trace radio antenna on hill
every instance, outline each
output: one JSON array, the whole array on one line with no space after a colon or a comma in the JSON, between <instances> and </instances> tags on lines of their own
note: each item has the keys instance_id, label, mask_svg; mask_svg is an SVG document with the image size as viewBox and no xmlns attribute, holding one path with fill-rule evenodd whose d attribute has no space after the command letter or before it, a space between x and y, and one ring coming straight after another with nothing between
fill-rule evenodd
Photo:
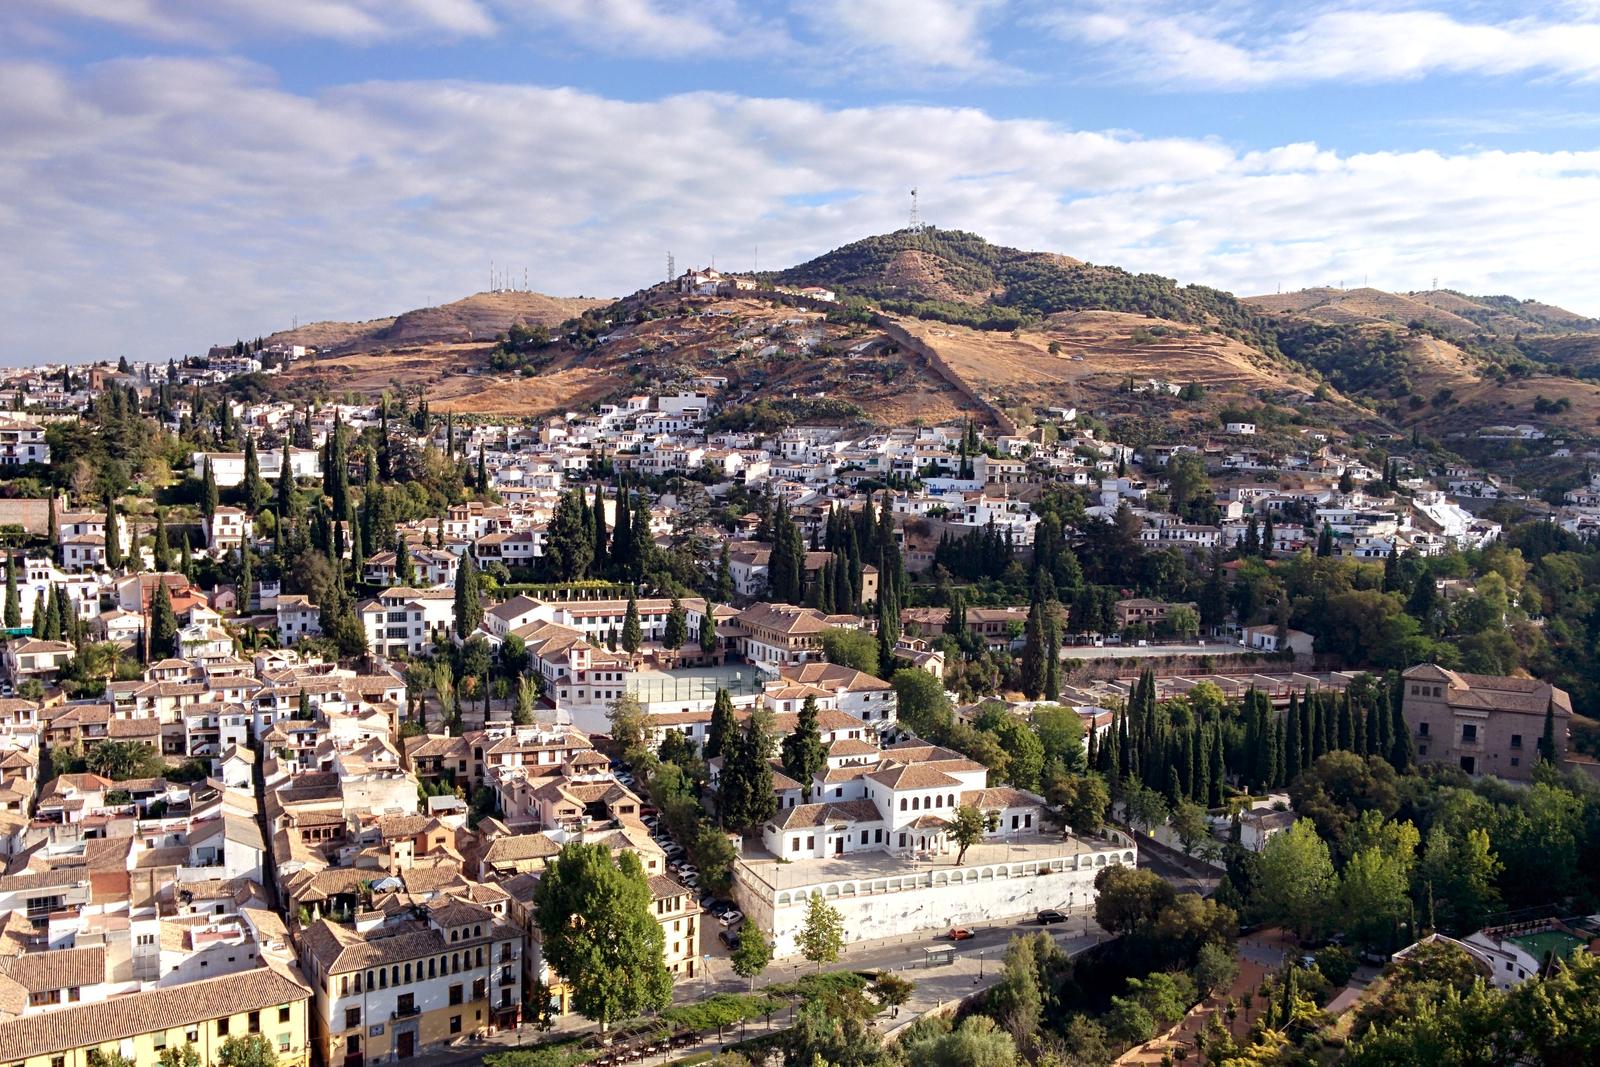
<instances>
[{"instance_id":1,"label":"radio antenna on hill","mask_svg":"<svg viewBox=\"0 0 1600 1067\"><path fill-rule=\"evenodd\" d=\"M915 187L910 192L910 206L908 228L911 232L919 232L921 228L920 217L918 207L918 191Z\"/></svg>"},{"instance_id":2,"label":"radio antenna on hill","mask_svg":"<svg viewBox=\"0 0 1600 1067\"><path fill-rule=\"evenodd\" d=\"M667 282L670 283L676 278L675 261L673 253L669 250L667 254Z\"/></svg>"}]
</instances>

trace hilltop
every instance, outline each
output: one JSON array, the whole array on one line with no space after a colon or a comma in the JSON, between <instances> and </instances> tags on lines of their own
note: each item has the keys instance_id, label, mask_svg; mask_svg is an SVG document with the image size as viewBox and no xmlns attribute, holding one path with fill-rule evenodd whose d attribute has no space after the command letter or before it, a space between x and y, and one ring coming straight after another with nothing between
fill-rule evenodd
<instances>
[{"instance_id":1,"label":"hilltop","mask_svg":"<svg viewBox=\"0 0 1600 1067\"><path fill-rule=\"evenodd\" d=\"M1462 337L1480 334L1506 339L1529 335L1565 335L1600 331L1600 322L1550 304L1506 296L1471 296L1451 290L1433 290L1400 294L1367 287L1346 290L1329 287L1317 287L1279 294L1244 297L1241 304L1270 315L1292 315L1332 324L1389 322L1398 325L1425 324L1437 330Z\"/></svg>"},{"instance_id":2,"label":"hilltop","mask_svg":"<svg viewBox=\"0 0 1600 1067\"><path fill-rule=\"evenodd\" d=\"M358 322L318 322L273 334L265 340L316 347L322 355L343 355L386 351L413 346L494 341L514 324L556 326L592 308L603 306L610 301L582 298L560 298L518 289L478 293L442 306L416 309L394 316Z\"/></svg>"},{"instance_id":3,"label":"hilltop","mask_svg":"<svg viewBox=\"0 0 1600 1067\"><path fill-rule=\"evenodd\" d=\"M926 228L902 230L857 241L769 277L780 285L824 285L846 296L864 297L890 311L987 329L1007 329L1040 322L1054 314L1077 311L1107 311L1143 315L1168 322L1205 327L1261 347L1256 315L1231 294L1200 285L1181 285L1160 275L1132 273L1117 267L1090 264L1066 255L1021 250L992 244L975 234Z\"/></svg>"}]
</instances>

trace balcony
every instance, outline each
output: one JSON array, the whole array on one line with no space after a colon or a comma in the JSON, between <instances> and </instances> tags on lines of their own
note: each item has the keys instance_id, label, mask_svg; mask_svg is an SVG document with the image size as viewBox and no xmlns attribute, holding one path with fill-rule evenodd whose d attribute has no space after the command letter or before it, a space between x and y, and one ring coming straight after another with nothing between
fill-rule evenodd
<instances>
[{"instance_id":1,"label":"balcony","mask_svg":"<svg viewBox=\"0 0 1600 1067\"><path fill-rule=\"evenodd\" d=\"M391 1014L391 1020L399 1020L414 1017L421 1014L420 1008L414 1004L408 1005L403 1004L397 1007Z\"/></svg>"}]
</instances>

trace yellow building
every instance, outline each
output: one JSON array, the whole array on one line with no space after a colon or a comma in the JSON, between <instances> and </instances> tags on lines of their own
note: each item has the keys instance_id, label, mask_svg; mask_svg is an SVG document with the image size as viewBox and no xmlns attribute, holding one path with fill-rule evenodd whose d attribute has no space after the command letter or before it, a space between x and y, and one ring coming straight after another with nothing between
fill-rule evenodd
<instances>
[{"instance_id":1,"label":"yellow building","mask_svg":"<svg viewBox=\"0 0 1600 1067\"><path fill-rule=\"evenodd\" d=\"M304 930L301 939L304 959L315 988L314 1027L325 1064L342 1067L411 1057L469 1036L518 1026L521 1012L522 933L484 906L443 895L419 909L420 919L402 912L386 917L377 912L361 913L353 927L318 919Z\"/></svg>"},{"instance_id":2,"label":"yellow building","mask_svg":"<svg viewBox=\"0 0 1600 1067\"><path fill-rule=\"evenodd\" d=\"M91 1051L123 1054L141 1067L156 1064L162 1049L193 1044L203 1065L215 1061L226 1039L259 1033L273 1045L281 1067L307 1067L309 1059L307 1006L311 990L291 968L271 964L246 971L59 1008L30 1011L0 1021L0 1061L18 1067L90 1067Z\"/></svg>"}]
</instances>

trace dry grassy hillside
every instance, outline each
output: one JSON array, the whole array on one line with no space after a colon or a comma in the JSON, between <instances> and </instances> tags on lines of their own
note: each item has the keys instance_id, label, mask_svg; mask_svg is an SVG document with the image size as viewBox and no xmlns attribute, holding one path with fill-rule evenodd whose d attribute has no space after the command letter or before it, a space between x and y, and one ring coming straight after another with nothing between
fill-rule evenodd
<instances>
[{"instance_id":1,"label":"dry grassy hillside","mask_svg":"<svg viewBox=\"0 0 1600 1067\"><path fill-rule=\"evenodd\" d=\"M1471 333L1478 329L1475 323L1448 307L1409 296L1370 288L1344 290L1323 287L1282 294L1246 297L1242 302L1258 311L1273 314L1295 314L1318 321L1336 324L1356 324L1372 322L1387 322L1401 325L1420 320L1445 331Z\"/></svg>"},{"instance_id":2,"label":"dry grassy hillside","mask_svg":"<svg viewBox=\"0 0 1600 1067\"><path fill-rule=\"evenodd\" d=\"M443 306L411 310L397 316L358 323L320 322L272 335L268 340L316 347L325 354L370 353L410 346L495 340L514 323L556 325L606 301L582 298L559 298L526 291L482 292Z\"/></svg>"},{"instance_id":3,"label":"dry grassy hillside","mask_svg":"<svg viewBox=\"0 0 1600 1067\"><path fill-rule=\"evenodd\" d=\"M408 345L377 353L338 353L296 363L283 375L283 385L307 387L330 393L356 392L364 395L421 389L435 411L504 416L531 416L578 409L628 393L678 385L703 374L728 378L727 400L734 403L805 401L834 397L859 406L861 419L882 424L933 423L959 418L967 412L962 397L915 354L903 352L872 328L827 324L822 315L752 299L711 300L672 297L653 300L659 310L685 308L688 314L674 313L613 329L592 351L554 344L533 373L497 372L488 365L493 345L478 343Z\"/></svg>"},{"instance_id":4,"label":"dry grassy hillside","mask_svg":"<svg viewBox=\"0 0 1600 1067\"><path fill-rule=\"evenodd\" d=\"M1261 392L1309 395L1316 384L1295 369L1237 341L1201 329L1117 312L1077 312L1053 315L1041 330L1024 331L1019 336L914 319L904 320L902 326L934 348L949 366L980 393L997 399L1004 405L1094 404L1116 393L1126 378L1154 378L1181 384L1193 381L1203 384L1217 399ZM1059 352L1049 352L1053 342Z\"/></svg>"}]
</instances>

